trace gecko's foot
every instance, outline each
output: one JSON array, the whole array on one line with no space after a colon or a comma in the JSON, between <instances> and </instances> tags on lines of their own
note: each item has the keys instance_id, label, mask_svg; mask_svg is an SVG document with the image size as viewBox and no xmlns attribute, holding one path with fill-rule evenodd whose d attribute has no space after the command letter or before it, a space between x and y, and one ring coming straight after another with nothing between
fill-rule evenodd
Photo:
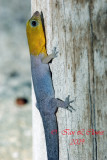
<instances>
[{"instance_id":1,"label":"gecko's foot","mask_svg":"<svg viewBox=\"0 0 107 160\"><path fill-rule=\"evenodd\" d=\"M70 100L70 95L67 95L69 96L65 99L66 107L67 105L66 109L72 112L72 110L75 110L70 104L74 102L75 100L70 101L69 98Z\"/></svg>"},{"instance_id":2,"label":"gecko's foot","mask_svg":"<svg viewBox=\"0 0 107 160\"><path fill-rule=\"evenodd\" d=\"M56 47L54 47L53 51L52 49L52 54L53 58L56 58L58 55L58 50L57 52Z\"/></svg>"}]
</instances>

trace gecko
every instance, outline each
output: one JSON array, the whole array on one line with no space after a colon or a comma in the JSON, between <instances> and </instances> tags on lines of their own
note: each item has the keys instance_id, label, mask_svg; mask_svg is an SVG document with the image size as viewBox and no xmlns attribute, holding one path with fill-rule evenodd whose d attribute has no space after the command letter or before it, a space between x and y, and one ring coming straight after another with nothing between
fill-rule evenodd
<instances>
[{"instance_id":1,"label":"gecko","mask_svg":"<svg viewBox=\"0 0 107 160\"><path fill-rule=\"evenodd\" d=\"M73 107L70 105L73 101L69 101L70 96L69 96L63 101L57 98L55 98L55 93L53 85L51 71L49 65L50 62L56 57L57 57L57 52L55 48L53 53L48 55L47 53L46 46L46 41L45 34L43 26L43 22L41 16L41 12L40 14L37 10L27 22L26 25L26 31L29 49L31 62L31 70L32 78L36 100L36 106L38 109L42 118L45 134L46 143L47 153L48 160L59 160L59 140L58 133L56 134L51 134L52 129L53 130L57 130L58 132L58 126L56 114L58 107L61 107L70 110L68 111L72 111Z\"/></svg>"}]
</instances>

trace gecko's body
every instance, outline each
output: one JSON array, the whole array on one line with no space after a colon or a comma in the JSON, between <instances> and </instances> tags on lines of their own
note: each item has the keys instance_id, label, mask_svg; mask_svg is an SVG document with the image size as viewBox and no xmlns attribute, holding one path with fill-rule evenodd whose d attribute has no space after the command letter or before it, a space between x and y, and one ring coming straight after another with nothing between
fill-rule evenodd
<instances>
[{"instance_id":1,"label":"gecko's body","mask_svg":"<svg viewBox=\"0 0 107 160\"><path fill-rule=\"evenodd\" d=\"M47 152L48 160L59 160L59 147L58 134L53 135L51 132L53 130L58 130L57 125L56 115L55 115L58 108L59 107L65 108L70 110L70 103L69 98L64 102L61 100L55 98L55 94L54 92L51 74L51 73L48 62L49 63L56 55L55 54L47 55L45 47L45 38L41 20L41 16L40 16L39 12L35 12L31 19L27 22L27 35L30 52L31 62L31 69L33 82L36 99L37 102L36 106L39 110L42 118L45 132L46 144L47 148Z\"/></svg>"},{"instance_id":2,"label":"gecko's body","mask_svg":"<svg viewBox=\"0 0 107 160\"><path fill-rule=\"evenodd\" d=\"M31 64L32 76L34 88L36 95L37 103L36 105L40 112L42 118L45 131L45 135L47 144L47 148L48 160L58 160L58 135L53 135L52 136L51 131L55 129L57 130L57 125L55 113L57 109L57 106L52 107L52 99L54 99L54 90L52 84L51 74L50 72L49 65L47 64L43 64L41 60L42 60L43 55L41 54L38 56L31 55Z\"/></svg>"},{"instance_id":3,"label":"gecko's body","mask_svg":"<svg viewBox=\"0 0 107 160\"><path fill-rule=\"evenodd\" d=\"M47 108L47 112L50 114L54 114L52 112L52 110L49 110L49 106L43 107L45 104L47 105L51 99L55 97L54 91L52 83L51 74L50 69L48 64L46 64L42 63L42 61L43 55L41 54L38 56L31 55L31 63L32 77L35 91L36 95L37 102L37 106L40 111L40 113L45 112L42 110ZM42 108L40 107L42 104Z\"/></svg>"},{"instance_id":4,"label":"gecko's body","mask_svg":"<svg viewBox=\"0 0 107 160\"><path fill-rule=\"evenodd\" d=\"M47 64L43 64L41 60L42 58L42 54L40 54L40 55L36 57L36 56L31 55L31 61L32 73L34 74L33 79L34 77L34 83L36 83L36 85L34 87L37 94L36 95L36 96L39 101L40 96L42 98L50 97L48 96L54 97L54 92L52 84L51 74L50 72L49 65Z\"/></svg>"}]
</instances>

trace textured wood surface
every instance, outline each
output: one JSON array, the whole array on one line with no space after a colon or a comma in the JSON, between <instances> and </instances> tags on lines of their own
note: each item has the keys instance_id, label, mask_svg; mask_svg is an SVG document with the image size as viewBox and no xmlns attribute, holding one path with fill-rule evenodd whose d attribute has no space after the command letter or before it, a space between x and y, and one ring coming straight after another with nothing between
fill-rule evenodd
<instances>
[{"instance_id":1,"label":"textured wood surface","mask_svg":"<svg viewBox=\"0 0 107 160\"><path fill-rule=\"evenodd\" d=\"M75 99L75 102L71 105L77 110L72 112L59 108L57 115L59 130L60 160L106 160L107 158L106 151L107 147L106 142L106 122L107 124L106 115L107 111L106 88L106 80L107 56L106 52L107 48L106 30L107 26L106 22L107 16L107 8L105 0L89 0L91 1L83 0L40 0L31 0L32 8L32 13L37 10L43 12L47 42L47 48L48 54L52 53L52 50L56 47L58 51L58 57L54 60L50 66L52 71L52 76L55 92L55 96L63 100L69 95L70 95L71 100ZM47 160L46 151L43 128L41 118L33 103L33 138L34 148L33 150L34 160ZM82 130L80 129L84 129L86 134L87 129L93 129L96 131L104 131L104 135L77 135L77 131ZM78 145L70 145L73 139L85 139L85 143ZM74 136L72 135L62 135L61 132L65 129L69 129L75 132ZM35 98L33 93L33 102Z\"/></svg>"}]
</instances>

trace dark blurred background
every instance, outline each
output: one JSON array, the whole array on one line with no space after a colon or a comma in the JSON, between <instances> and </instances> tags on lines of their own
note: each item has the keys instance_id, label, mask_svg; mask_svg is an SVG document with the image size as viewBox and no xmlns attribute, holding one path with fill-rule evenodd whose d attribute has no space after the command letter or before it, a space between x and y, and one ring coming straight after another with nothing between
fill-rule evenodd
<instances>
[{"instance_id":1,"label":"dark blurred background","mask_svg":"<svg viewBox=\"0 0 107 160\"><path fill-rule=\"evenodd\" d=\"M21 160L32 160L32 125L31 120L32 122L31 103L31 81L30 64L30 60L28 47L26 35L26 22L30 17L30 0L0 0L0 160L14 160L12 159Z\"/></svg>"}]
</instances>

